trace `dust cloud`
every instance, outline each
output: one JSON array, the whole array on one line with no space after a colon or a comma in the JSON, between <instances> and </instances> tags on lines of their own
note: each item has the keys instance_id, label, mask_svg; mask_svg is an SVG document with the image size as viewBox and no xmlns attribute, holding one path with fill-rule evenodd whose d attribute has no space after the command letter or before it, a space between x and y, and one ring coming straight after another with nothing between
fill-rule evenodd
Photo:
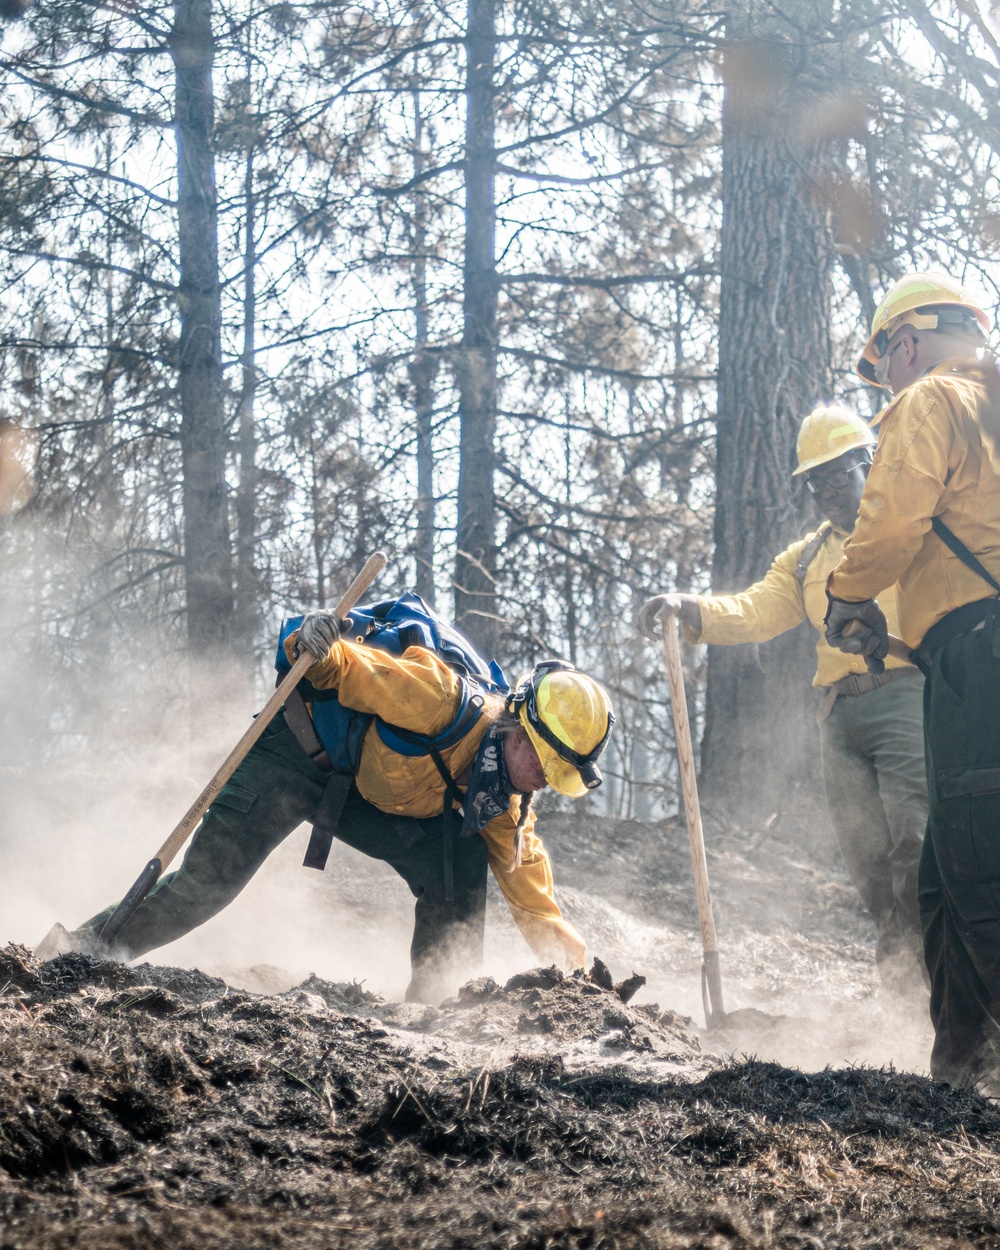
<instances>
[{"instance_id":1,"label":"dust cloud","mask_svg":"<svg viewBox=\"0 0 1000 1250\"><path fill-rule=\"evenodd\" d=\"M931 1033L921 1004L904 1008L879 999L871 928L841 870L794 860L783 847L761 848L748 855L709 829L709 859L721 940L723 982L733 1026L701 1035L703 1048L716 1055L748 1055L810 1070L856 1063L925 1072ZM0 940L35 945L56 919L71 928L123 893L203 785L226 749L192 756L180 731L177 742L135 742L111 760L77 760L74 767L5 768L0 858ZM287 837L232 905L201 928L148 956L158 964L198 969L256 993L281 993L313 974L333 982L358 982L389 1001L401 1001L409 975L408 955L413 899L393 870L336 842L324 874L301 867L309 830L304 825ZM701 957L685 831L676 821L647 824L543 811L539 826L552 856L559 898L566 913L617 977L641 972L648 980L635 1002L659 1004L704 1026L700 987ZM483 974L503 981L535 963L491 880ZM224 723L232 743L243 729L237 709L230 709Z\"/></svg>"},{"instance_id":2,"label":"dust cloud","mask_svg":"<svg viewBox=\"0 0 1000 1250\"><path fill-rule=\"evenodd\" d=\"M72 929L125 891L180 818L268 696L264 661L257 690L187 671L172 640L145 624L159 618L140 597L114 621L87 617L87 636L76 637L80 596L66 571L66 585L33 600L30 579L5 578L0 623L20 647L20 659L5 666L0 685L0 939L35 947L56 920ZM931 1035L923 1003L901 1007L879 998L871 927L834 853L796 842L795 830L735 829L707 814L706 832L728 1010L738 1014L734 1026L702 1037L703 1046L716 1053L747 1054L805 1068L861 1063L925 1071ZM389 1001L401 1000L408 978L413 899L391 869L336 842L325 874L301 867L309 831L303 826L286 838L231 907L196 931L150 955L157 963L201 970L239 987L265 993L282 992L313 973L332 982L358 982ZM571 812L547 811L542 801L538 828L551 854L559 899L566 913L618 979L640 972L648 984L635 1001L677 1011L702 1026L701 955L686 833L678 820L648 823L609 820L584 801ZM535 963L491 880L484 973L501 983ZM34 534L32 555L38 568L44 539Z\"/></svg>"}]
</instances>

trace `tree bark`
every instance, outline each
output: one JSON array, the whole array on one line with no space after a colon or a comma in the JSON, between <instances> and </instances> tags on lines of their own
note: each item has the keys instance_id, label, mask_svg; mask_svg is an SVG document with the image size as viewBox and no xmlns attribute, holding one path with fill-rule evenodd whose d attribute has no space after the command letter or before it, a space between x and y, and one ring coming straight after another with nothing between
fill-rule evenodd
<instances>
[{"instance_id":1,"label":"tree bark","mask_svg":"<svg viewBox=\"0 0 1000 1250\"><path fill-rule=\"evenodd\" d=\"M252 145L247 151L244 168L245 230L244 269L244 336L241 357L241 388L238 412L238 428L239 476L236 500L236 614L242 645L248 649L253 645L260 616L259 589L256 566L256 495L257 491L255 401L257 380L255 354L256 288L256 224L254 182L254 149Z\"/></svg>"},{"instance_id":2,"label":"tree bark","mask_svg":"<svg viewBox=\"0 0 1000 1250\"><path fill-rule=\"evenodd\" d=\"M437 359L429 349L429 312L427 298L427 201L423 190L418 190L415 197L412 224L413 280L415 331L414 354L409 367L416 424L416 450L417 484L415 554L415 589L432 607L435 599L434 570L435 516L433 429L434 381L437 370ZM419 183L424 168L423 123L419 91L414 91L415 118L413 174L415 184Z\"/></svg>"},{"instance_id":3,"label":"tree bark","mask_svg":"<svg viewBox=\"0 0 1000 1250\"><path fill-rule=\"evenodd\" d=\"M809 115L809 88L803 84L807 39L772 11L759 22L745 15L732 26L724 67L722 222L718 392L714 588L721 592L743 589L764 574L776 554L819 522L800 480L792 477L796 433L802 418L816 403L831 396L830 281L833 253L824 207L812 190L823 154L816 144L797 137L802 119ZM814 634L807 625L764 645L710 648L702 770L705 793L752 818L781 809L792 795L819 791L818 749L810 684L815 665Z\"/></svg>"},{"instance_id":4,"label":"tree bark","mask_svg":"<svg viewBox=\"0 0 1000 1250\"><path fill-rule=\"evenodd\" d=\"M460 457L457 506L457 548L455 570L455 621L490 655L497 651L498 633L496 582L497 561L494 468L497 391L497 322L498 286L495 263L495 105L494 100L495 0L468 0L465 183L465 236L463 313L464 328L457 369L460 419Z\"/></svg>"},{"instance_id":5,"label":"tree bark","mask_svg":"<svg viewBox=\"0 0 1000 1250\"><path fill-rule=\"evenodd\" d=\"M178 362L183 474L183 502L188 641L193 656L226 657L232 647L234 615L232 571L225 474L226 455L220 334L221 320L216 177L214 159L213 37L211 0L177 0L171 44L175 73L178 170L179 284L180 341Z\"/></svg>"}]
</instances>

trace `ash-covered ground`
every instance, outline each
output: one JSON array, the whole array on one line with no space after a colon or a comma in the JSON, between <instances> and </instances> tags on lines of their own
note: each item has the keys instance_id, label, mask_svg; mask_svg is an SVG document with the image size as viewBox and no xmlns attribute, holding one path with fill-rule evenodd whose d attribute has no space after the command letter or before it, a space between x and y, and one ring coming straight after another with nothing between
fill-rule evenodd
<instances>
[{"instance_id":1,"label":"ash-covered ground","mask_svg":"<svg viewBox=\"0 0 1000 1250\"><path fill-rule=\"evenodd\" d=\"M651 825L550 812L542 821L563 904L600 960L588 978L535 969L499 898L491 899L486 972L438 1008L399 1003L412 902L390 871L340 847L323 876L298 868L302 847L291 838L226 915L137 968L72 955L40 965L23 944L0 950L0 1246L5 1250L226 1247L560 1250L703 1247L1000 1246L1000 1111L980 1096L934 1084L924 1076L930 1033L922 1012L893 1009L878 998L871 929L829 847L799 851L774 828L736 829L709 822L709 851L731 1028L701 1029L700 954L686 833L675 821ZM129 876L132 861L86 876L81 851L63 842L64 868L79 866L62 918L73 924L109 893L102 874ZM8 860L8 899L40 891L39 870L21 843L21 857Z\"/></svg>"},{"instance_id":2,"label":"ash-covered ground","mask_svg":"<svg viewBox=\"0 0 1000 1250\"><path fill-rule=\"evenodd\" d=\"M0 1242L6 1250L303 1247L479 1248L876 1247L994 1246L1000 1244L1000 1110L974 1093L951 1090L920 1076L858 1068L809 1073L754 1059L717 1060L702 1053L694 1029L675 1014L624 1002L604 976L565 978L548 969L517 975L504 987L482 978L437 1010L383 1003L359 986L311 979L281 995L256 995L195 971L144 965L132 968L71 955L40 965L23 946L0 949Z\"/></svg>"}]
</instances>

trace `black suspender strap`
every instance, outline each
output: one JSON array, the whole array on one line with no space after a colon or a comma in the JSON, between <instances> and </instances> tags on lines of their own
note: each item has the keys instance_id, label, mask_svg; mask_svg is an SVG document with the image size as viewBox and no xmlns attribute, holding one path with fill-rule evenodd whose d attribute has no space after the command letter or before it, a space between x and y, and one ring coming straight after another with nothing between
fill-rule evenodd
<instances>
[{"instance_id":1,"label":"black suspender strap","mask_svg":"<svg viewBox=\"0 0 1000 1250\"><path fill-rule=\"evenodd\" d=\"M445 797L443 817L443 869L445 897L445 902L454 902L454 858L455 808L456 804L463 810L465 796L450 773L439 751L434 748L427 748L445 784Z\"/></svg>"},{"instance_id":2,"label":"black suspender strap","mask_svg":"<svg viewBox=\"0 0 1000 1250\"><path fill-rule=\"evenodd\" d=\"M354 775L350 773L334 773L327 784L311 833L303 866L323 872L326 866L339 819L348 795L354 782Z\"/></svg>"},{"instance_id":3,"label":"black suspender strap","mask_svg":"<svg viewBox=\"0 0 1000 1250\"><path fill-rule=\"evenodd\" d=\"M935 516L931 521L933 531L941 540L962 562L990 585L993 590L1000 594L1000 584L988 571L978 559L939 517Z\"/></svg>"},{"instance_id":4,"label":"black suspender strap","mask_svg":"<svg viewBox=\"0 0 1000 1250\"><path fill-rule=\"evenodd\" d=\"M810 541L805 544L795 569L795 576L799 582L803 583L810 566L832 530L832 525L826 522L816 533Z\"/></svg>"}]
</instances>

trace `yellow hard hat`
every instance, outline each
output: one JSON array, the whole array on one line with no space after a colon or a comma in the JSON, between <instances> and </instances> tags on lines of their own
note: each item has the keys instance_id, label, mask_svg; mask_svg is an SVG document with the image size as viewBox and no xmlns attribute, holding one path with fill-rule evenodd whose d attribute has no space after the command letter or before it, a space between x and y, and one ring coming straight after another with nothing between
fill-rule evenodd
<instances>
[{"instance_id":1,"label":"yellow hard hat","mask_svg":"<svg viewBox=\"0 0 1000 1250\"><path fill-rule=\"evenodd\" d=\"M820 465L833 460L853 449L874 447L875 440L866 422L850 409L841 405L831 404L818 406L803 419L797 438L796 449L798 465L792 476L803 474Z\"/></svg>"},{"instance_id":2,"label":"yellow hard hat","mask_svg":"<svg viewBox=\"0 0 1000 1250\"><path fill-rule=\"evenodd\" d=\"M510 703L534 748L548 784L557 792L572 797L581 797L602 783L602 777L596 761L604 750L615 720L609 696L596 681L563 661L549 660L537 665L531 674L520 680Z\"/></svg>"},{"instance_id":3,"label":"yellow hard hat","mask_svg":"<svg viewBox=\"0 0 1000 1250\"><path fill-rule=\"evenodd\" d=\"M991 328L989 318L960 283L945 274L922 272L905 276L891 285L885 293L873 316L870 336L856 365L857 372L869 385L880 386L874 367L885 351L893 334L906 323L923 331L952 328L985 338Z\"/></svg>"}]
</instances>

